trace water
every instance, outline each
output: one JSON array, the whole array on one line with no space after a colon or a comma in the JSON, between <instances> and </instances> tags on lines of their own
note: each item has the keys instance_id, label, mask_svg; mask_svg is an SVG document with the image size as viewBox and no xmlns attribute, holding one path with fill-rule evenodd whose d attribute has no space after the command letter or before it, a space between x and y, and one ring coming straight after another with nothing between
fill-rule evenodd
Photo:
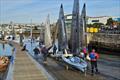
<instances>
[{"instance_id":1,"label":"water","mask_svg":"<svg viewBox=\"0 0 120 80\"><path fill-rule=\"evenodd\" d=\"M0 43L0 56L11 56L12 54L12 48L13 50L12 46L11 46L8 44L6 44Z\"/></svg>"},{"instance_id":2,"label":"water","mask_svg":"<svg viewBox=\"0 0 120 80\"><path fill-rule=\"evenodd\" d=\"M37 42L32 42L32 44L30 40L26 40L25 39L24 44L26 44L26 49L29 51L27 52L34 56L34 51L33 50L34 48L39 46L39 43Z\"/></svg>"}]
</instances>

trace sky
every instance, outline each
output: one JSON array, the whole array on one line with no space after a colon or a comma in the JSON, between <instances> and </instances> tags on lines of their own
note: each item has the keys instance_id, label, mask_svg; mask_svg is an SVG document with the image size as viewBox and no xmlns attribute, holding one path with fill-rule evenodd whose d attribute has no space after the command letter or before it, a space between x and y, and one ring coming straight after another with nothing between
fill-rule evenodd
<instances>
[{"instance_id":1,"label":"sky","mask_svg":"<svg viewBox=\"0 0 120 80\"><path fill-rule=\"evenodd\" d=\"M64 13L66 14L70 14L72 13L73 5L74 0L0 0L0 23L10 23L10 21L13 21L15 23L30 23L32 18L32 22L34 23L38 23L39 24L43 22L43 24L46 20L46 18L48 14L50 15L50 19L51 23L56 22L59 16L59 8L62 2L64 9ZM86 3L86 6L87 16L116 16L120 17L120 0L79 0L80 6L80 14L84 3Z\"/></svg>"}]
</instances>

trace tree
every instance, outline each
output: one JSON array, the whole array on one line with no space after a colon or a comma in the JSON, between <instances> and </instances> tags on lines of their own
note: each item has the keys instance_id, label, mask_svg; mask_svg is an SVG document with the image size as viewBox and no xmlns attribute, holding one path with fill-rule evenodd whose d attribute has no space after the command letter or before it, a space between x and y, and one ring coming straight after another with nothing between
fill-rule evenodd
<instances>
[{"instance_id":1,"label":"tree","mask_svg":"<svg viewBox=\"0 0 120 80\"><path fill-rule=\"evenodd\" d=\"M101 23L95 23L93 24L87 24L87 27L91 27L100 28L105 24Z\"/></svg>"},{"instance_id":2,"label":"tree","mask_svg":"<svg viewBox=\"0 0 120 80\"><path fill-rule=\"evenodd\" d=\"M93 27L93 25L91 24L87 24L87 27Z\"/></svg>"},{"instance_id":3,"label":"tree","mask_svg":"<svg viewBox=\"0 0 120 80\"><path fill-rule=\"evenodd\" d=\"M93 27L97 28L101 28L103 26L101 25L105 25L102 23L95 23L94 22Z\"/></svg>"},{"instance_id":4,"label":"tree","mask_svg":"<svg viewBox=\"0 0 120 80\"><path fill-rule=\"evenodd\" d=\"M112 18L109 18L107 21L106 25L112 25L113 23L114 22Z\"/></svg>"}]
</instances>

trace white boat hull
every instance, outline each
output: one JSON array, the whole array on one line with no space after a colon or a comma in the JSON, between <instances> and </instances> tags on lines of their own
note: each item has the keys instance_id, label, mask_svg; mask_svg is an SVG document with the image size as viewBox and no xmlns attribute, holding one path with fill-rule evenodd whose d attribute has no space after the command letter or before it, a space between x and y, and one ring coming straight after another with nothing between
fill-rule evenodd
<instances>
[{"instance_id":1,"label":"white boat hull","mask_svg":"<svg viewBox=\"0 0 120 80\"><path fill-rule=\"evenodd\" d=\"M87 62L82 59L81 58L79 62L75 62L73 57L68 58L63 56L62 57L63 61L68 64L78 69L83 72L85 72L87 66ZM73 59L73 60L72 61L72 59Z\"/></svg>"}]
</instances>

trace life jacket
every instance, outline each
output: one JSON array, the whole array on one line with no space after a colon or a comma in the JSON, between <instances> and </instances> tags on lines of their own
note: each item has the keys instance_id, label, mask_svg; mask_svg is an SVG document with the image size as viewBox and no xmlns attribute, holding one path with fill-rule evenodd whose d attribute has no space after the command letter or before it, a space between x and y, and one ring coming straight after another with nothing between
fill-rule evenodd
<instances>
[{"instance_id":1,"label":"life jacket","mask_svg":"<svg viewBox=\"0 0 120 80\"><path fill-rule=\"evenodd\" d=\"M84 48L83 51L84 54L88 53L87 52L86 48Z\"/></svg>"},{"instance_id":2,"label":"life jacket","mask_svg":"<svg viewBox=\"0 0 120 80\"><path fill-rule=\"evenodd\" d=\"M100 59L98 58L100 57L98 53L95 53L95 54L96 59Z\"/></svg>"},{"instance_id":3,"label":"life jacket","mask_svg":"<svg viewBox=\"0 0 120 80\"><path fill-rule=\"evenodd\" d=\"M96 53L91 52L89 56L92 62L93 61L97 61L97 60L99 57L100 56Z\"/></svg>"}]
</instances>

